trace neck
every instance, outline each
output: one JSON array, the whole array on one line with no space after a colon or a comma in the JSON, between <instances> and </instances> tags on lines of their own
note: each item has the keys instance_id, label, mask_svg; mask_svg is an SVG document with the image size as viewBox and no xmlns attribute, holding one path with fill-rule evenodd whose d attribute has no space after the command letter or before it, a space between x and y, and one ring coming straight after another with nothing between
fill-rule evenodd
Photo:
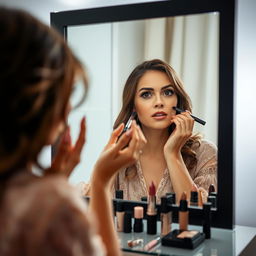
<instances>
[{"instance_id":1,"label":"neck","mask_svg":"<svg viewBox=\"0 0 256 256\"><path fill-rule=\"evenodd\" d=\"M169 137L169 134L168 129L163 130L151 129L150 129L146 127L142 127L142 130L146 139L147 139L147 143L143 149L143 153L154 153L154 154L158 152L163 153L163 149L165 144Z\"/></svg>"}]
</instances>

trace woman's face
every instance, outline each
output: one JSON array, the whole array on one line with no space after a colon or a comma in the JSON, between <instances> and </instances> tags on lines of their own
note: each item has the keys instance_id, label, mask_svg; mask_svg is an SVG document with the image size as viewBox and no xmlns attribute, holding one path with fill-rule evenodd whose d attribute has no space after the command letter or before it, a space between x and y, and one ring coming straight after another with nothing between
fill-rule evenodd
<instances>
[{"instance_id":1,"label":"woman's face","mask_svg":"<svg viewBox=\"0 0 256 256\"><path fill-rule=\"evenodd\" d=\"M142 126L153 129L165 129L169 127L171 123L171 119L177 112L172 108L177 105L178 99L176 94L174 91L174 84L164 72L154 70L150 70L145 73L141 78L138 83L136 92L135 97L135 108Z\"/></svg>"}]
</instances>

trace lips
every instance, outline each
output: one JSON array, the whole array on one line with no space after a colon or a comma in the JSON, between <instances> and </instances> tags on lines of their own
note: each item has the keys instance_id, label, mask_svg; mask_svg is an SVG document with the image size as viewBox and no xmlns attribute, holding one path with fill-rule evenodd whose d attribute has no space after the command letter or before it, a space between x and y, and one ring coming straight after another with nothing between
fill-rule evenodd
<instances>
[{"instance_id":1,"label":"lips","mask_svg":"<svg viewBox=\"0 0 256 256\"><path fill-rule=\"evenodd\" d=\"M166 113L162 111L161 112L157 112L152 115L152 117L162 117L167 116L167 113Z\"/></svg>"}]
</instances>

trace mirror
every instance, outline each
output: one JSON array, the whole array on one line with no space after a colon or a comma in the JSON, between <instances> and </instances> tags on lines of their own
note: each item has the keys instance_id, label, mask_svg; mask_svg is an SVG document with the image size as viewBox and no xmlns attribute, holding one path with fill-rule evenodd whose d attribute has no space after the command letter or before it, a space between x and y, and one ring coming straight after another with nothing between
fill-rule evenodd
<instances>
[{"instance_id":1,"label":"mirror","mask_svg":"<svg viewBox=\"0 0 256 256\"><path fill-rule=\"evenodd\" d=\"M232 55L222 54L226 45L233 47L233 37L224 33L226 28L232 29L232 23L226 24L222 18L229 13L220 8L220 3L200 5L199 1L194 1L194 7L180 5L175 1L164 1L154 3L106 7L55 13L51 13L51 23L61 32L80 59L84 60L89 76L91 86L87 100L83 106L71 114L69 122L72 126L73 138L78 133L79 121L85 113L88 127L87 138L87 144L83 153L81 164L71 178L71 182L75 184L82 180L88 181L93 165L109 137L115 119L120 108L122 88L126 79L135 66L146 59L160 58L170 63L184 81L185 87L192 100L193 106L193 113L207 122L205 127L196 124L193 130L203 133L206 138L214 142L219 147L218 160L218 209L214 215L214 225L231 228L233 223L232 214L232 165L233 127L229 125L233 117L233 104L227 108L227 103L233 103L233 86L231 77L225 73L227 63L232 64L233 60ZM225 221L217 218L221 216L227 216L232 218ZM74 98L80 94L78 89L74 93Z\"/></svg>"}]
</instances>

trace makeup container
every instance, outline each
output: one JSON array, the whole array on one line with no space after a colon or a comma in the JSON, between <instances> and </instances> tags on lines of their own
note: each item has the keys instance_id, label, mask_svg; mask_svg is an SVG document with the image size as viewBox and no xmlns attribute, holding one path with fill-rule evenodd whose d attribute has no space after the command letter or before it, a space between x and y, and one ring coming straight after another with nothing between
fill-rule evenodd
<instances>
[{"instance_id":1,"label":"makeup container","mask_svg":"<svg viewBox=\"0 0 256 256\"><path fill-rule=\"evenodd\" d=\"M145 245L143 249L145 250L143 251L149 251L153 249L155 247L161 242L161 238L160 237L156 237L158 238L152 240Z\"/></svg>"},{"instance_id":2,"label":"makeup container","mask_svg":"<svg viewBox=\"0 0 256 256\"><path fill-rule=\"evenodd\" d=\"M125 212L124 215L123 230L124 233L131 233L132 227L132 216L131 212Z\"/></svg>"},{"instance_id":3,"label":"makeup container","mask_svg":"<svg viewBox=\"0 0 256 256\"><path fill-rule=\"evenodd\" d=\"M132 248L133 247L143 244L144 240L142 239L135 239L133 240L129 240L127 241L127 245Z\"/></svg>"},{"instance_id":4,"label":"makeup container","mask_svg":"<svg viewBox=\"0 0 256 256\"><path fill-rule=\"evenodd\" d=\"M215 196L210 196L212 195L208 196L207 201L211 203L213 208L216 208L217 206L217 201Z\"/></svg>"},{"instance_id":5,"label":"makeup container","mask_svg":"<svg viewBox=\"0 0 256 256\"><path fill-rule=\"evenodd\" d=\"M119 232L123 232L124 226L124 216L125 212L124 211L123 202L119 201L117 201L116 206L116 230Z\"/></svg>"},{"instance_id":6,"label":"makeup container","mask_svg":"<svg viewBox=\"0 0 256 256\"><path fill-rule=\"evenodd\" d=\"M163 236L161 241L162 245L167 246L177 247L180 248L193 249L195 248L204 241L205 237L206 236L202 233L198 231L194 230L188 230L184 231L175 229L176 230L174 230L165 236L164 237Z\"/></svg>"},{"instance_id":7,"label":"makeup container","mask_svg":"<svg viewBox=\"0 0 256 256\"><path fill-rule=\"evenodd\" d=\"M186 192L183 192L182 196L181 197L179 208L179 229L182 230L187 230L188 228L188 213L189 215L188 209L188 205Z\"/></svg>"},{"instance_id":8,"label":"makeup container","mask_svg":"<svg viewBox=\"0 0 256 256\"><path fill-rule=\"evenodd\" d=\"M151 185L149 188L148 204L147 211L147 234L156 234L157 232L157 213L156 204L155 191L155 187L153 181Z\"/></svg>"},{"instance_id":9,"label":"makeup container","mask_svg":"<svg viewBox=\"0 0 256 256\"><path fill-rule=\"evenodd\" d=\"M166 196L169 204L176 204L176 194L172 192L168 192L167 194L166 192Z\"/></svg>"},{"instance_id":10,"label":"makeup container","mask_svg":"<svg viewBox=\"0 0 256 256\"><path fill-rule=\"evenodd\" d=\"M143 196L142 198L141 196L141 201L147 201L147 196Z\"/></svg>"},{"instance_id":11,"label":"makeup container","mask_svg":"<svg viewBox=\"0 0 256 256\"><path fill-rule=\"evenodd\" d=\"M165 236L166 235L171 231L172 217L172 213L168 208L168 200L166 196L162 197L161 198L160 212L161 228L161 236Z\"/></svg>"},{"instance_id":12,"label":"makeup container","mask_svg":"<svg viewBox=\"0 0 256 256\"><path fill-rule=\"evenodd\" d=\"M143 232L143 222L144 208L140 206L136 206L135 208L134 206L134 220L133 231L137 233Z\"/></svg>"},{"instance_id":13,"label":"makeup container","mask_svg":"<svg viewBox=\"0 0 256 256\"><path fill-rule=\"evenodd\" d=\"M198 194L197 189L195 185L193 185L191 190L190 197L190 205L193 206L198 206Z\"/></svg>"},{"instance_id":14,"label":"makeup container","mask_svg":"<svg viewBox=\"0 0 256 256\"><path fill-rule=\"evenodd\" d=\"M203 233L205 234L205 238L207 239L211 238L211 205L212 207L211 203L207 202L203 204Z\"/></svg>"},{"instance_id":15,"label":"makeup container","mask_svg":"<svg viewBox=\"0 0 256 256\"><path fill-rule=\"evenodd\" d=\"M115 193L115 198L118 199L123 199L123 190L116 190Z\"/></svg>"}]
</instances>

